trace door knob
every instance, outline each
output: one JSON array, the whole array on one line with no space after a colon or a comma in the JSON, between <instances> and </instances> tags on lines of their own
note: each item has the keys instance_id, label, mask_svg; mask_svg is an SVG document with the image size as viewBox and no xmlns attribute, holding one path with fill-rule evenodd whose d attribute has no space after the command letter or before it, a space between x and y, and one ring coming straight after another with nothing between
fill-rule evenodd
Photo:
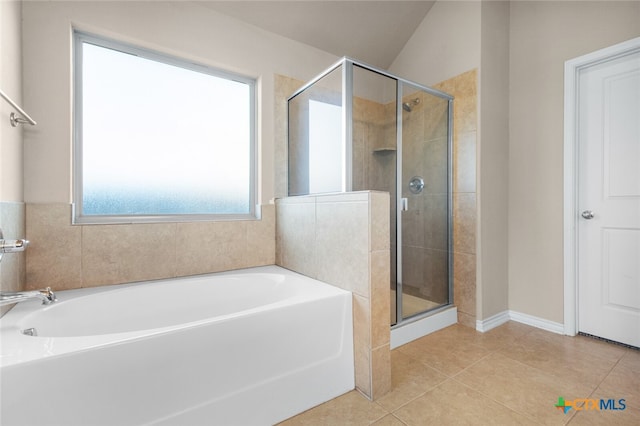
<instances>
[{"instance_id":1,"label":"door knob","mask_svg":"<svg viewBox=\"0 0 640 426\"><path fill-rule=\"evenodd\" d=\"M586 210L582 212L581 215L584 219L593 219L595 215L594 214L593 212L589 210Z\"/></svg>"}]
</instances>

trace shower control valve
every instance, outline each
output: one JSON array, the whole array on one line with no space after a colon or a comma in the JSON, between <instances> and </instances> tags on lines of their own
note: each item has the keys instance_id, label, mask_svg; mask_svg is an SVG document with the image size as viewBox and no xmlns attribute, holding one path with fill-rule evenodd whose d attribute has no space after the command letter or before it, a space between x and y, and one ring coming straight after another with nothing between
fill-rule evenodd
<instances>
[{"instance_id":1,"label":"shower control valve","mask_svg":"<svg viewBox=\"0 0 640 426\"><path fill-rule=\"evenodd\" d=\"M413 177L412 177L408 184L410 192L413 194L417 194L421 193L424 188L425 184L424 179L420 176L415 176Z\"/></svg>"}]
</instances>

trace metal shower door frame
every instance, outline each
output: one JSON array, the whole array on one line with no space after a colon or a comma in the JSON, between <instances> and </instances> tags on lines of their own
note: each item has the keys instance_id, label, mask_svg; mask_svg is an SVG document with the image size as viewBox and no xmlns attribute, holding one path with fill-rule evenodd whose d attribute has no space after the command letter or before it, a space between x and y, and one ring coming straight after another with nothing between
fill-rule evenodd
<instances>
[{"instance_id":1,"label":"metal shower door frame","mask_svg":"<svg viewBox=\"0 0 640 426\"><path fill-rule=\"evenodd\" d=\"M453 203L452 195L453 183L453 97L445 93L434 90L404 79L397 78L396 103L396 136L397 140L396 177L396 298L396 323L390 328L394 329L419 320L446 309L453 304ZM403 126L402 122L403 108L404 85L408 85L432 95L446 99L448 103L447 120L447 219L448 295L447 303L439 307L418 313L404 319L402 302L403 292L403 270L402 265L403 255L402 244L403 202L402 191L404 184L403 167Z\"/></svg>"},{"instance_id":2,"label":"metal shower door frame","mask_svg":"<svg viewBox=\"0 0 640 426\"><path fill-rule=\"evenodd\" d=\"M408 80L363 62L345 56L330 66L291 95L287 100L288 102L342 65L342 103L343 107L342 116L342 142L344 150L343 177L343 192L349 192L353 190L352 174L353 170L353 98L354 94L353 69L354 65L370 71L390 78L396 81L396 301L396 324L392 325L392 329L414 322L449 308L453 303L453 172L453 96L441 91ZM403 318L402 311L403 282L402 271L402 189L403 183L402 168L402 136L402 111L403 85L409 85L428 94L447 100L448 104L447 131L447 240L448 266L448 303L439 307L419 313L408 318Z\"/></svg>"}]
</instances>

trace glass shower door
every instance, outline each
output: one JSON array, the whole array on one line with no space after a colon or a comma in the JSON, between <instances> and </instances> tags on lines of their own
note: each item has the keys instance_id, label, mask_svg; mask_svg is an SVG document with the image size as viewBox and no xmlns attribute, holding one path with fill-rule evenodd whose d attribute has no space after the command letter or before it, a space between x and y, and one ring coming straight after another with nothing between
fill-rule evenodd
<instances>
[{"instance_id":1,"label":"glass shower door","mask_svg":"<svg viewBox=\"0 0 640 426\"><path fill-rule=\"evenodd\" d=\"M448 123L449 101L406 83L402 83L402 103L399 109L402 115L402 131L401 158L399 168L398 192L400 196L400 219L398 227L399 265L397 291L401 292L402 301L398 306L398 320L406 319L451 303L450 272L451 268L450 245L450 169L449 128Z\"/></svg>"}]
</instances>

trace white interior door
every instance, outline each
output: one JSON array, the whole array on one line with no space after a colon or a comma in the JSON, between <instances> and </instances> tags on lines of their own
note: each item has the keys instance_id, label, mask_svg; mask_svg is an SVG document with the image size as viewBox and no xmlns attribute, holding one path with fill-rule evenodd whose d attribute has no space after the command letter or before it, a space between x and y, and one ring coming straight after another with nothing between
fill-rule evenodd
<instances>
[{"instance_id":1,"label":"white interior door","mask_svg":"<svg viewBox=\"0 0 640 426\"><path fill-rule=\"evenodd\" d=\"M615 56L579 70L577 84L578 203L578 331L640 347L640 48L631 53Z\"/></svg>"}]
</instances>

